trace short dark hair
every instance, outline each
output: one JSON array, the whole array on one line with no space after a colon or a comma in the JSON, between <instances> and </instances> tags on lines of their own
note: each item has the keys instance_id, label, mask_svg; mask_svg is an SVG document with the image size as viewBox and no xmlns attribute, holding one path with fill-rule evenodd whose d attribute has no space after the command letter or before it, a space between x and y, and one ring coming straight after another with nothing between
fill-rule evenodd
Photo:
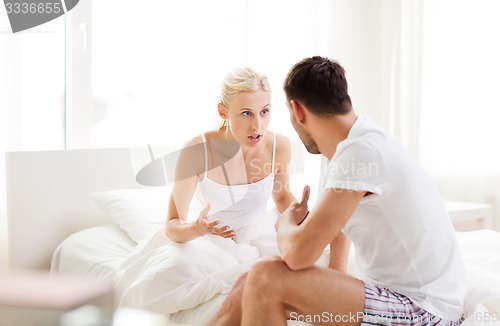
<instances>
[{"instance_id":1,"label":"short dark hair","mask_svg":"<svg viewBox=\"0 0 500 326\"><path fill-rule=\"evenodd\" d=\"M328 58L317 56L303 59L303 60L293 66L289 72L284 82L284 90L288 101L293 100L300 101L312 112L319 115L329 116L339 114L344 114L350 112L352 108L351 100L348 94L348 86L346 81L344 68L337 62Z\"/></svg>"}]
</instances>

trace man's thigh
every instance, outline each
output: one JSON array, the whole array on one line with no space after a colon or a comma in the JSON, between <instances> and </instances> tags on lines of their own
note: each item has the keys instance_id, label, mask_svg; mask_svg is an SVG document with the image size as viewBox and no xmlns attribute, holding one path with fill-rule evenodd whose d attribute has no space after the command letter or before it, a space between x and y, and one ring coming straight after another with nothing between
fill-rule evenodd
<instances>
[{"instance_id":1,"label":"man's thigh","mask_svg":"<svg viewBox=\"0 0 500 326\"><path fill-rule=\"evenodd\" d=\"M277 259L258 263L269 265L263 269L271 272L272 287L280 297L282 302L286 305L288 313L290 319L304 321L315 324L319 323L323 325L333 324L352 325L360 325L363 315L365 292L364 282L349 275L325 268L313 267L299 271L291 271L282 260ZM261 275L266 271L257 271Z\"/></svg>"}]
</instances>

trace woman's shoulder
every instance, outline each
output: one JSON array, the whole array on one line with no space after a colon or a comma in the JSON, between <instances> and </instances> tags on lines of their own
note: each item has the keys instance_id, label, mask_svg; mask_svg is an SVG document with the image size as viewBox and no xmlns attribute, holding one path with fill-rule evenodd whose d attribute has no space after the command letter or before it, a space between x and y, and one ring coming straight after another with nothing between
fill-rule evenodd
<instances>
[{"instance_id":1,"label":"woman's shoulder","mask_svg":"<svg viewBox=\"0 0 500 326\"><path fill-rule=\"evenodd\" d=\"M276 150L275 154L276 156L275 158L277 162L288 162L291 158L291 143L287 136L278 133L272 132L272 133L276 135Z\"/></svg>"},{"instance_id":2,"label":"woman's shoulder","mask_svg":"<svg viewBox=\"0 0 500 326\"><path fill-rule=\"evenodd\" d=\"M183 162L195 159L195 160L199 161L199 158L205 155L204 143L202 133L187 140L183 143L180 151L179 160Z\"/></svg>"},{"instance_id":3,"label":"woman's shoulder","mask_svg":"<svg viewBox=\"0 0 500 326\"><path fill-rule=\"evenodd\" d=\"M211 139L217 136L217 132L212 130L211 130L199 134L185 141L182 147L184 148L192 146L197 145L203 144L207 139Z\"/></svg>"},{"instance_id":4,"label":"woman's shoulder","mask_svg":"<svg viewBox=\"0 0 500 326\"><path fill-rule=\"evenodd\" d=\"M276 135L276 151L277 155L279 153L291 151L291 143L288 137L282 134L277 133L275 132L271 132Z\"/></svg>"},{"instance_id":5,"label":"woman's shoulder","mask_svg":"<svg viewBox=\"0 0 500 326\"><path fill-rule=\"evenodd\" d=\"M235 147L240 148L236 146L231 142L226 141L222 136L221 138L220 132L216 131L210 130L195 136L185 142L182 147L182 152L189 152L193 154L196 153L205 156L206 151L212 152L217 151L223 148L227 149L228 148L233 152Z\"/></svg>"}]
</instances>

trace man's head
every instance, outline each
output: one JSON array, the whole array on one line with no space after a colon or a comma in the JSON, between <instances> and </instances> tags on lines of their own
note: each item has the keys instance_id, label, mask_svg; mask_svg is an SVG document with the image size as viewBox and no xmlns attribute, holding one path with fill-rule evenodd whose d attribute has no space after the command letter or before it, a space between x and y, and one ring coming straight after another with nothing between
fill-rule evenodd
<instances>
[{"instance_id":1,"label":"man's head","mask_svg":"<svg viewBox=\"0 0 500 326\"><path fill-rule=\"evenodd\" d=\"M314 114L327 117L328 116L347 113L352 110L351 101L348 92L348 87L343 67L335 61L319 56L304 59L291 68L284 82L284 90L288 101L294 100L301 102L310 111Z\"/></svg>"},{"instance_id":2,"label":"man's head","mask_svg":"<svg viewBox=\"0 0 500 326\"><path fill-rule=\"evenodd\" d=\"M336 115L343 115L352 111L351 100L348 94L348 87L343 67L335 61L319 56L304 59L292 67L287 76L284 82L284 88L291 117L292 124L309 152L316 154L320 153L316 144L310 134L298 120L296 107L298 106L316 116L322 118L329 118Z\"/></svg>"}]
</instances>

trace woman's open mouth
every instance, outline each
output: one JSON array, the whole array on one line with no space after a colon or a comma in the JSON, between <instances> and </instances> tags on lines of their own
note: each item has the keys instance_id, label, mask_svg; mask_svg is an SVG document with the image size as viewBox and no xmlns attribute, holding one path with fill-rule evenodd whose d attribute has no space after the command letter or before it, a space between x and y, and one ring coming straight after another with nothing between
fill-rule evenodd
<instances>
[{"instance_id":1,"label":"woman's open mouth","mask_svg":"<svg viewBox=\"0 0 500 326\"><path fill-rule=\"evenodd\" d=\"M257 142L261 140L262 136L263 135L257 134L253 135L247 137L251 140L249 141L256 142Z\"/></svg>"}]
</instances>

